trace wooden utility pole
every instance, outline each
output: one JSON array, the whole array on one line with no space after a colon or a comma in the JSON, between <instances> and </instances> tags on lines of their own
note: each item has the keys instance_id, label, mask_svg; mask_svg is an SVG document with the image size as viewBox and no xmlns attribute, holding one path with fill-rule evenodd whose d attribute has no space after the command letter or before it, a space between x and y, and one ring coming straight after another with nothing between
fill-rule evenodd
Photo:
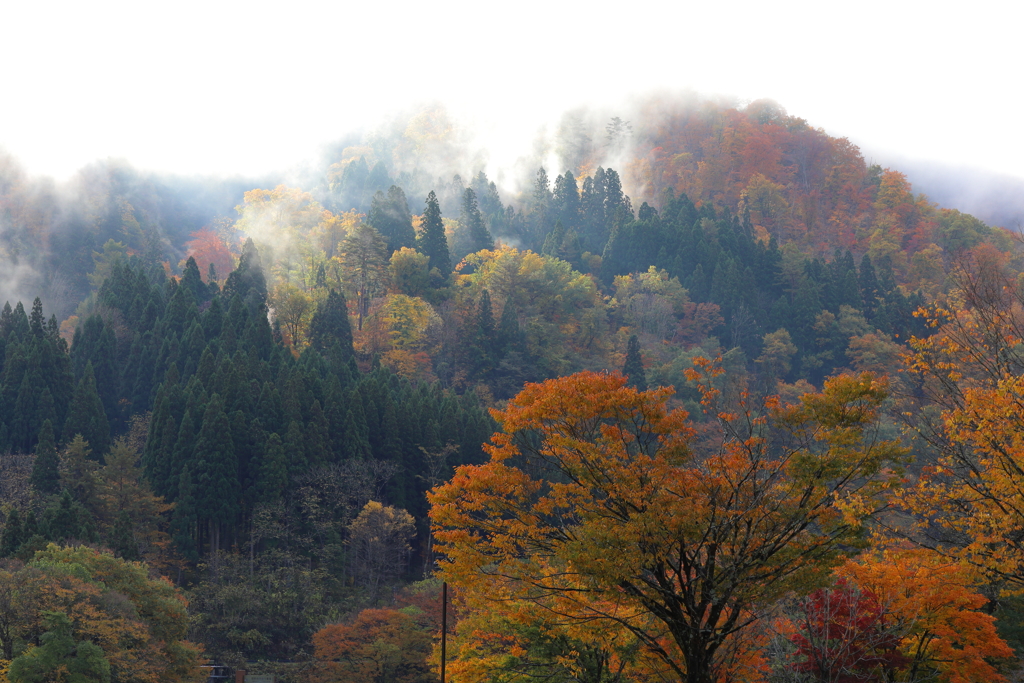
<instances>
[{"instance_id":1,"label":"wooden utility pole","mask_svg":"<svg viewBox=\"0 0 1024 683\"><path fill-rule=\"evenodd\" d=\"M446 647L447 625L447 582L442 582L442 623L441 646L441 683L445 683L446 679Z\"/></svg>"}]
</instances>

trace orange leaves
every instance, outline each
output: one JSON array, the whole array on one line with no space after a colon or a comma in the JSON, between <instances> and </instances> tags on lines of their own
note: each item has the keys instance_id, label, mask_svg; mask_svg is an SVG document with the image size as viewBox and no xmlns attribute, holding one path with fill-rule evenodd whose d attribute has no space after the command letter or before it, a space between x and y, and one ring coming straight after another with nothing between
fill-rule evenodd
<instances>
[{"instance_id":1,"label":"orange leaves","mask_svg":"<svg viewBox=\"0 0 1024 683\"><path fill-rule=\"evenodd\" d=\"M1024 350L1019 341L1024 335L1024 287L1003 260L983 249L959 263L951 276L957 286L948 304L921 311L937 332L927 339L912 339L913 353L906 360L908 372L916 380L927 403L907 412L921 436L938 452L933 468L899 499L904 508L923 517L917 527L923 541L1020 589L1024 584L1024 542L1020 533L1024 525L1024 381L1020 375L1024 362Z\"/></svg>"},{"instance_id":2,"label":"orange leaves","mask_svg":"<svg viewBox=\"0 0 1024 683\"><path fill-rule=\"evenodd\" d=\"M413 618L419 612L414 608L399 609L367 609L362 611L351 624L329 624L313 636L314 655L319 664L312 678L319 683L387 681L397 683L418 683L432 679L425 661L430 650L431 634Z\"/></svg>"},{"instance_id":3,"label":"orange leaves","mask_svg":"<svg viewBox=\"0 0 1024 683\"><path fill-rule=\"evenodd\" d=\"M187 256L194 257L204 282L209 283L209 268L212 264L218 280L223 282L234 269L235 265L235 258L223 239L207 226L190 234L190 240L186 242Z\"/></svg>"},{"instance_id":4,"label":"orange leaves","mask_svg":"<svg viewBox=\"0 0 1024 683\"><path fill-rule=\"evenodd\" d=\"M878 408L887 395L887 384L871 375L838 378L797 406L783 407L775 398L758 414L745 405L719 406L720 395L709 382L722 371L714 362L700 358L692 375L701 383L706 410L720 416L717 433L698 440L683 411L667 409L668 390L635 391L618 375L583 373L527 386L504 410L492 413L503 428L486 447L491 459L486 465L459 468L453 481L429 493L442 572L470 604L510 616L511 605L525 606L562 624L603 624L613 632L628 631L645 651L680 676L708 681L733 669L739 640L757 618L758 608L828 569L859 541L861 520L875 509L870 498L890 480L881 469L903 451L874 434Z\"/></svg>"},{"instance_id":5,"label":"orange leaves","mask_svg":"<svg viewBox=\"0 0 1024 683\"><path fill-rule=\"evenodd\" d=\"M984 683L1004 680L990 661L1013 657L1013 652L996 632L993 617L982 610L989 601L969 584L962 567L925 551L902 550L886 552L848 563L838 572L876 595L890 617L890 623L899 635L900 649L910 660L910 666L920 671L933 670L939 674L939 679L953 683Z\"/></svg>"}]
</instances>

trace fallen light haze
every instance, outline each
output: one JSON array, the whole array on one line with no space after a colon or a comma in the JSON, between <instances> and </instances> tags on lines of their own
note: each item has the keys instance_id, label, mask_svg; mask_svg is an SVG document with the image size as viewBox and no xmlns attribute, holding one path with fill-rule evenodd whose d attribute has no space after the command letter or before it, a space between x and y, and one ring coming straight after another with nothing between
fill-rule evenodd
<instances>
[{"instance_id":1,"label":"fallen light haze","mask_svg":"<svg viewBox=\"0 0 1024 683\"><path fill-rule=\"evenodd\" d=\"M1024 178L1024 137L1019 132L1019 93L1014 82L1021 59L1016 35L1023 10L1004 3L959 4L900 2L577 3L525 2L498 5L448 0L433 3L191 2L10 3L4 10L0 57L7 66L0 109L0 146L17 156L30 172L64 178L96 158L121 157L139 168L179 173L260 174L289 168L319 155L320 146L375 123L390 112L422 101L438 101L478 133L496 167L527 153L539 127L553 126L563 111L583 104L614 109L633 95L690 90L745 101L769 97L818 128L895 157L938 162Z\"/></svg>"}]
</instances>

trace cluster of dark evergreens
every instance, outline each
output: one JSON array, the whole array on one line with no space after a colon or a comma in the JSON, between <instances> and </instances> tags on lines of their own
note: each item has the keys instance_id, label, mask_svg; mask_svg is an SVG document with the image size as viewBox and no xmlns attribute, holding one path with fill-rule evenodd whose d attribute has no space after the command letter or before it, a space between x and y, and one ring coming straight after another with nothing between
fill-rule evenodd
<instances>
[{"instance_id":1,"label":"cluster of dark evergreens","mask_svg":"<svg viewBox=\"0 0 1024 683\"><path fill-rule=\"evenodd\" d=\"M897 284L888 256L875 265L866 253L858 265L851 252L836 250L831 260L797 257L795 267L785 268L783 255L776 240L757 239L747 216L736 216L726 208L705 201L699 208L684 194L667 196L660 212L644 202L635 216L628 196L623 193L617 171L601 168L579 188L571 172L556 177L553 191L544 168L538 174L527 213L518 214L503 205L494 185L482 171L467 188L457 175L448 186L449 194L461 191L460 227L452 253L458 257L482 248L493 248L492 234L512 238L537 252L560 258L582 272L593 272L607 289L615 276L646 271L652 265L679 279L693 301L718 304L725 322L711 332L730 348L740 347L750 359L761 354L764 335L785 328L797 349L790 375L792 379L803 377L817 383L844 364L845 339L832 341L820 328L818 316L824 310L838 316L845 305L860 312L869 326L900 340L927 333L922 323L911 314L926 301L919 291L906 295ZM472 376L485 380L493 379L494 371L481 372L478 352L469 361ZM489 304L480 303L480 329L487 328ZM370 218L379 215L385 200L378 192ZM386 200L392 201L405 194L393 186ZM526 372L525 377L533 382L545 378Z\"/></svg>"},{"instance_id":2,"label":"cluster of dark evergreens","mask_svg":"<svg viewBox=\"0 0 1024 683\"><path fill-rule=\"evenodd\" d=\"M725 322L715 333L731 347L741 347L750 358L759 355L764 335L780 329L788 330L799 354L794 359L793 375L818 382L842 363L841 347L833 355L832 362L806 368L800 364L804 356L821 354L821 332L814 328L820 313L827 310L838 316L843 305L860 311L870 326L902 339L926 333L922 325L911 314L925 302L920 292L905 296L894 280L891 262L885 258L876 267L865 253L858 268L851 251L836 251L831 261L801 258L796 272L783 272L783 256L774 238L766 242L756 239L748 222L706 203L699 209L683 194L668 201L660 213L645 203L638 212L638 218L615 229L606 245L601 266L603 279L644 270L651 264L678 278L694 301L720 305Z\"/></svg>"},{"instance_id":3,"label":"cluster of dark evergreens","mask_svg":"<svg viewBox=\"0 0 1024 683\"><path fill-rule=\"evenodd\" d=\"M138 261L117 262L99 292L100 313L88 317L76 332L70 354L53 318L44 323L39 299L28 316L21 305L5 307L0 323L1 451L29 453L57 433L57 443L43 444L48 452L81 434L99 461L115 436L125 431L130 416L152 412L142 466L154 490L174 506L174 540L182 554L194 560L203 550L236 544L246 534L254 506L287 498L294 484L310 471L351 460L392 462L394 472L382 492L386 502L425 518L430 457L450 444L458 449L446 465L475 461L494 426L471 392L459 397L435 384L414 385L381 368L364 375L355 366L345 297L333 291L311 322L310 345L298 359L277 341L267 317L266 287L258 255L250 242L223 288L203 283L191 259L180 279L152 278Z\"/></svg>"}]
</instances>

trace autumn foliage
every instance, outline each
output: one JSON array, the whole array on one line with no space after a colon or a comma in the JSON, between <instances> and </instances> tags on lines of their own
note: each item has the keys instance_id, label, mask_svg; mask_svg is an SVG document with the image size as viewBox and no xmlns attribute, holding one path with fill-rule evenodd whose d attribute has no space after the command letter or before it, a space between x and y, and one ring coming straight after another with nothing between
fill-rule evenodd
<instances>
[{"instance_id":1,"label":"autumn foliage","mask_svg":"<svg viewBox=\"0 0 1024 683\"><path fill-rule=\"evenodd\" d=\"M936 332L930 337L912 340L913 352L907 357L909 374L917 385L918 401L907 414L912 426L936 454L923 468L919 482L900 497L905 509L920 519L914 533L921 543L959 560L1018 590L1024 587L1024 448L1024 284L1010 267L1005 256L987 248L960 262L952 277L956 286L947 303L936 304L919 312Z\"/></svg>"},{"instance_id":2,"label":"autumn foliage","mask_svg":"<svg viewBox=\"0 0 1024 683\"><path fill-rule=\"evenodd\" d=\"M705 408L717 418L717 432L699 439L683 410L669 408L670 389L636 390L617 374L583 373L528 386L502 411L493 412L504 431L492 436L486 465L460 467L452 481L430 493L438 550L446 556L443 575L466 594L489 600L496 611L524 602L549 613L550 618L573 624L605 623L632 636L681 680L711 681L761 667L756 650L743 642L758 618L758 606L769 604L833 567L862 537L861 521L873 511L872 494L888 482L881 469L902 454L897 445L874 436L878 408L887 396L886 383L869 375L831 379L822 393L806 395L797 406L784 406L771 399L756 410L742 403L727 411L709 380L719 370L704 360L694 372L703 387Z\"/></svg>"},{"instance_id":3,"label":"autumn foliage","mask_svg":"<svg viewBox=\"0 0 1024 683\"><path fill-rule=\"evenodd\" d=\"M419 683L433 680L426 662L431 643L431 634L416 620L422 613L413 606L402 609L367 609L362 611L351 624L334 624L326 626L313 636L314 655L318 663L317 683L385 683Z\"/></svg>"},{"instance_id":4,"label":"autumn foliage","mask_svg":"<svg viewBox=\"0 0 1024 683\"><path fill-rule=\"evenodd\" d=\"M984 611L988 601L967 582L962 567L923 550L895 549L867 554L838 568L834 586L817 590L800 601L792 641L797 649L792 669L812 675L814 680L832 683L854 683L858 681L889 680L911 681L936 680L958 683L996 682L1005 680L993 664L1013 656L1013 652L995 631L994 618Z\"/></svg>"},{"instance_id":5,"label":"autumn foliage","mask_svg":"<svg viewBox=\"0 0 1024 683\"><path fill-rule=\"evenodd\" d=\"M215 231L208 227L204 227L192 233L186 244L188 256L195 258L204 282L209 283L210 266L212 266L219 280L223 281L235 267L235 257L223 239Z\"/></svg>"}]
</instances>

